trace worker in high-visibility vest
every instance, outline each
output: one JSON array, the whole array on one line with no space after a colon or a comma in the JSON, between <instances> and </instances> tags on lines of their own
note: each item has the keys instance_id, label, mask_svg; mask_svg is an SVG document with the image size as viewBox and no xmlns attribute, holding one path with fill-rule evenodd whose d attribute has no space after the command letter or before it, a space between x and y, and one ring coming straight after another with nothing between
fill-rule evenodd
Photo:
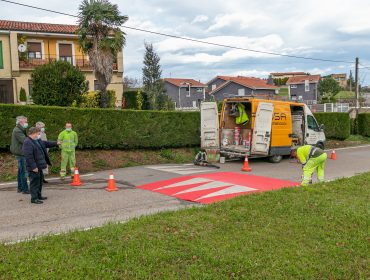
<instances>
[{"instance_id":1,"label":"worker in high-visibility vest","mask_svg":"<svg viewBox=\"0 0 370 280\"><path fill-rule=\"evenodd\" d=\"M245 110L245 107L242 103L238 103L237 106L237 108L239 112L238 116L236 118L236 124L240 124L242 125L248 122L249 120L248 116Z\"/></svg>"},{"instance_id":2,"label":"worker in high-visibility vest","mask_svg":"<svg viewBox=\"0 0 370 280\"><path fill-rule=\"evenodd\" d=\"M324 182L324 172L327 155L323 150L317 147L310 145L305 145L292 150L291 156L297 158L302 165L303 172L303 176L301 185L306 186L312 182L312 175L317 169L317 177L319 182Z\"/></svg>"},{"instance_id":3,"label":"worker in high-visibility vest","mask_svg":"<svg viewBox=\"0 0 370 280\"><path fill-rule=\"evenodd\" d=\"M75 150L78 143L78 137L76 132L72 130L72 124L70 123L66 123L65 130L64 130L59 134L58 139L58 144L60 145L61 151L61 165L60 176L62 180L64 180L66 176L66 171L67 165L69 162L69 166L71 170L71 176L73 179L76 161L75 154Z\"/></svg>"}]
</instances>

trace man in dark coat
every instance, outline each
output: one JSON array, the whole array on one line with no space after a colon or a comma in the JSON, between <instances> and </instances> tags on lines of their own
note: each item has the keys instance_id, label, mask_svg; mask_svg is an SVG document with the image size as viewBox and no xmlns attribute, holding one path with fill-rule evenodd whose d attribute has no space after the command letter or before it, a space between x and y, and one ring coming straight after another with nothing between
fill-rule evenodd
<instances>
[{"instance_id":1,"label":"man in dark coat","mask_svg":"<svg viewBox=\"0 0 370 280\"><path fill-rule=\"evenodd\" d=\"M51 163L46 149L49 148L56 147L58 142L44 141L40 140L40 128L31 127L28 133L28 137L24 140L23 147L23 151L26 161L26 167L29 174L30 181L31 203L40 204L48 198L41 196L43 180L44 176L42 170L46 168L49 164L51 167Z\"/></svg>"},{"instance_id":2,"label":"man in dark coat","mask_svg":"<svg viewBox=\"0 0 370 280\"><path fill-rule=\"evenodd\" d=\"M18 186L18 193L29 194L27 179L27 175L25 158L22 150L23 142L27 137L26 130L28 126L27 118L23 116L18 116L16 119L16 125L12 133L10 149L11 152L16 158L18 166L18 172L17 176Z\"/></svg>"}]
</instances>

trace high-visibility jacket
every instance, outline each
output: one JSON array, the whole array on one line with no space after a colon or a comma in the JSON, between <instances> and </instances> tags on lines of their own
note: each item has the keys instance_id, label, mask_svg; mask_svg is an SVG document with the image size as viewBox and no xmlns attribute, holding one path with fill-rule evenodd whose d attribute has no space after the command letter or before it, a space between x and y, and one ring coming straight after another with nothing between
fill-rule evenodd
<instances>
[{"instance_id":1,"label":"high-visibility jacket","mask_svg":"<svg viewBox=\"0 0 370 280\"><path fill-rule=\"evenodd\" d=\"M59 135L57 140L62 142L61 147L62 150L65 151L70 152L75 151L75 149L78 143L78 137L76 132L72 130L72 131L63 130Z\"/></svg>"},{"instance_id":2,"label":"high-visibility jacket","mask_svg":"<svg viewBox=\"0 0 370 280\"><path fill-rule=\"evenodd\" d=\"M319 157L322 153L323 155L324 151L317 147L309 145L305 145L300 147L297 149L297 157L301 163L302 165L306 164L309 159Z\"/></svg>"},{"instance_id":3,"label":"high-visibility jacket","mask_svg":"<svg viewBox=\"0 0 370 280\"><path fill-rule=\"evenodd\" d=\"M249 121L248 115L247 114L245 110L245 106L241 103L238 103L237 106L239 112L239 116L236 119L236 124L243 124Z\"/></svg>"}]
</instances>

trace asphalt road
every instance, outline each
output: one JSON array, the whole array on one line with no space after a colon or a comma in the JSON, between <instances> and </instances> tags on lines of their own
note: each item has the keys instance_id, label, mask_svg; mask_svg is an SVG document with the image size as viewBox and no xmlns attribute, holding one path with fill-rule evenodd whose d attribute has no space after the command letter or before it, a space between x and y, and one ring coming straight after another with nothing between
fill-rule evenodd
<instances>
[{"instance_id":1,"label":"asphalt road","mask_svg":"<svg viewBox=\"0 0 370 280\"><path fill-rule=\"evenodd\" d=\"M201 173L226 171L239 172L243 164L242 160L220 164L220 170L212 169L190 165L168 165L135 167L113 170L119 191L110 193L105 191L109 172L101 172L94 174L87 174L82 177L85 186L79 187L70 187L68 183L63 183L58 180L50 180L50 184L44 185L43 195L49 198L41 205L30 204L30 195L17 194L15 183L0 184L0 241L5 242L16 242L50 233L53 234L77 229L83 230L102 225L108 222L123 222L137 216L152 214L157 212L177 209L199 205L159 194L135 188L140 185L161 180L169 179L181 176ZM337 154L337 161L327 160L326 179L330 180L342 177L349 177L359 173L370 171L370 145L361 147L340 149L336 150ZM252 170L251 174L296 181L300 181L301 175L301 169L300 165L286 158L280 164L273 164L264 159L249 160Z\"/></svg>"}]
</instances>

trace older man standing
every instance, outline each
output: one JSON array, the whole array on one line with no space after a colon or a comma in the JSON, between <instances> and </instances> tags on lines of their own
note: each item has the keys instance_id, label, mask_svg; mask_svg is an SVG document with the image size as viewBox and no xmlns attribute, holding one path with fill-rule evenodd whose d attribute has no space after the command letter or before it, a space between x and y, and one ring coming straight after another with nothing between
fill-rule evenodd
<instances>
[{"instance_id":1,"label":"older man standing","mask_svg":"<svg viewBox=\"0 0 370 280\"><path fill-rule=\"evenodd\" d=\"M40 204L48 198L42 196L43 174L43 170L49 165L51 165L51 163L46 150L48 148L56 147L58 142L41 141L40 131L41 130L35 127L31 127L28 133L28 137L24 141L23 146L23 150L26 161L26 166L29 173L30 183L31 199L31 203Z\"/></svg>"},{"instance_id":2,"label":"older man standing","mask_svg":"<svg viewBox=\"0 0 370 280\"><path fill-rule=\"evenodd\" d=\"M41 138L39 138L43 141L47 141L47 136L45 130L45 124L43 122L39 121L35 124L36 128L40 129L40 134ZM43 175L45 175L49 174L49 171L47 166L43 171ZM49 182L45 180L45 178L44 176L43 183L47 183ZM47 153L49 150L50 149L47 149Z\"/></svg>"},{"instance_id":3,"label":"older man standing","mask_svg":"<svg viewBox=\"0 0 370 280\"><path fill-rule=\"evenodd\" d=\"M18 193L22 192L24 194L29 194L27 179L26 163L22 148L24 141L27 137L26 130L28 127L28 122L26 116L18 116L16 119L16 125L12 133L10 151L16 158L18 166L18 172L17 176L18 186Z\"/></svg>"}]
</instances>

